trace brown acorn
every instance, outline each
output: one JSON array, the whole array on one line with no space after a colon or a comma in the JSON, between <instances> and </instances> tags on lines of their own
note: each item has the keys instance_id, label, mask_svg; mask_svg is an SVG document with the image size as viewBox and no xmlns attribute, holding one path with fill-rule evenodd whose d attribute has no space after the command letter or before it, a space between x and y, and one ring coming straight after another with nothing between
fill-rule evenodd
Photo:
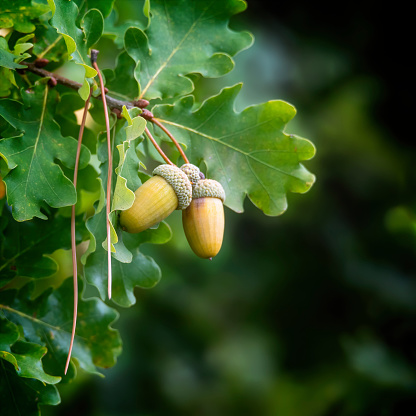
<instances>
[{"instance_id":1,"label":"brown acorn","mask_svg":"<svg viewBox=\"0 0 416 416\"><path fill-rule=\"evenodd\" d=\"M196 255L205 259L210 259L217 255L222 245L224 230L224 214L223 203L225 199L225 193L223 188L219 182L211 179L200 179L193 188L193 195L191 204L182 212L182 218L184 230L187 239L190 246Z\"/></svg>"},{"instance_id":2,"label":"brown acorn","mask_svg":"<svg viewBox=\"0 0 416 416\"><path fill-rule=\"evenodd\" d=\"M155 168L153 172L154 176L142 184L135 192L135 200L132 207L120 213L120 225L126 231L132 233L138 233L149 228L163 220L172 213L175 209L182 210L189 206L192 198L192 186L186 174L177 166L165 164Z\"/></svg>"}]
</instances>

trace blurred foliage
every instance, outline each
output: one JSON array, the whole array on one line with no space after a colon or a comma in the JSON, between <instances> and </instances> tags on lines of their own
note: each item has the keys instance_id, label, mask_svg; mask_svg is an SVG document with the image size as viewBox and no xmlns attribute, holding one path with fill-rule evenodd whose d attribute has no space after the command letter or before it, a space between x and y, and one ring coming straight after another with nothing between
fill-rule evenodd
<instances>
[{"instance_id":1,"label":"blurred foliage","mask_svg":"<svg viewBox=\"0 0 416 416\"><path fill-rule=\"evenodd\" d=\"M409 114L410 93L406 87L397 92L394 82L407 74L406 66L398 68L395 48L388 62L380 52L386 44L385 19L374 19L371 7L349 10L331 21L311 4L301 8L289 3L272 12L267 2L249 2L248 11L233 22L251 30L257 39L253 47L236 57L236 70L220 80L198 81L198 101L227 85L245 81L238 107L280 97L295 105L299 113L289 126L315 142L318 155L307 165L319 179L307 195L289 194L289 211L277 218L266 217L248 203L243 215L226 210L226 241L220 254L211 263L194 257L186 243L179 214L170 218L174 238L164 246L147 246L142 250L155 258L162 270L162 281L151 291L137 290L138 304L123 312L117 325L125 344L117 366L105 372L105 379L80 374L76 383L64 385L60 390L63 404L59 408L45 407L44 415L139 416L179 415L388 416L402 414L416 402L416 290L415 271L416 225L413 161L416 149L402 120ZM125 20L134 18L133 2L117 1L120 18ZM394 13L388 17L392 26L396 22Z\"/></svg>"}]
</instances>

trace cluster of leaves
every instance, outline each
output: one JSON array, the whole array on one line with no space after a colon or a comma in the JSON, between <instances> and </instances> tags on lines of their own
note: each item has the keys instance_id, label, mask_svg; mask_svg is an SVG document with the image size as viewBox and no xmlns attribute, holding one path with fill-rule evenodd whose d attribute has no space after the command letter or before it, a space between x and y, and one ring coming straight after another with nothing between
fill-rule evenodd
<instances>
[{"instance_id":1,"label":"cluster of leaves","mask_svg":"<svg viewBox=\"0 0 416 416\"><path fill-rule=\"evenodd\" d=\"M94 373L113 365L121 351L120 335L112 326L117 317L117 311L105 303L107 282L106 203L110 204L113 289L112 302L124 308L135 304L134 287L151 288L160 280L161 271L154 259L141 253L140 246L145 243L162 244L171 239L171 230L166 223L137 235L128 235L118 226L117 211L129 208L134 200L134 192L149 175L154 166L164 161L142 138L146 124L174 162L180 163L179 156L162 131L141 117L141 110L127 104L137 98L149 99L151 112L167 126L186 150L188 158L208 176L221 182L227 194L226 207L242 213L245 196L267 215L278 215L285 212L287 192L307 192L315 178L300 163L314 156L314 146L306 139L285 133L286 124L295 116L295 108L284 101L271 101L235 112L234 103L241 88L240 84L227 88L198 105L192 95L197 77L219 77L231 71L234 65L233 56L251 45L253 38L248 32L236 32L229 28L229 19L246 8L243 0L203 1L176 0L172 1L146 0L135 2L140 11L135 21L118 23L116 1L19 0L0 7L0 133L0 173L7 188L7 198L0 202L0 384L2 410L7 414L39 415L39 405L59 403L56 383L72 381L76 373L75 361L82 370ZM110 114L114 171L112 201L105 201L108 161L102 101L93 99L90 111L91 121L87 126L81 151L79 181L75 190L73 180L78 130L76 111L83 107L91 86L97 96L96 71L90 64L89 51L104 39L111 42L117 53L114 68L102 70L109 95L127 102L120 117ZM59 266L54 256L57 250L68 250L70 246L70 207L76 203L77 231L84 281L80 293L78 326L70 369L64 377L63 371L70 338L73 301L70 280L43 291L40 282L57 272ZM52 89L47 80L25 70L25 63L41 59L48 59L50 71L71 63L81 74L81 88L74 92L61 84ZM97 288L101 299L85 295L87 287ZM99 60L105 58L107 50L101 50Z\"/></svg>"}]
</instances>

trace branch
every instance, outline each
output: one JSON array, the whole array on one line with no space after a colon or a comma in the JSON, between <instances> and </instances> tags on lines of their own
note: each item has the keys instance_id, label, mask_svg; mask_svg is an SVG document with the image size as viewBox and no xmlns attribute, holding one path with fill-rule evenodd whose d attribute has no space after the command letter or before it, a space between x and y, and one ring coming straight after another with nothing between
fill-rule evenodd
<instances>
[{"instance_id":1,"label":"branch","mask_svg":"<svg viewBox=\"0 0 416 416\"><path fill-rule=\"evenodd\" d=\"M25 62L21 62L22 65L26 65L28 67L24 69L42 77L48 77L55 80L60 84L66 86L75 90L79 90L82 86L82 84L41 68L40 68L34 63ZM108 107L112 110L116 109L117 110L122 111L124 105L128 109L135 107L144 108L150 103L146 100L142 99L133 101L131 102L127 101L123 101L106 95L106 99ZM102 100L102 94L93 97Z\"/></svg>"}]
</instances>

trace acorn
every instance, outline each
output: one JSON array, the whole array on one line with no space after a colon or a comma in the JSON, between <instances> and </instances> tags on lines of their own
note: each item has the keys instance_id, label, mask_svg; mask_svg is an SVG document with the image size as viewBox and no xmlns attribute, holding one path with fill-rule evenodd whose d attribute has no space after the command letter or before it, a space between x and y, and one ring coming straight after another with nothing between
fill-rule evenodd
<instances>
[{"instance_id":1,"label":"acorn","mask_svg":"<svg viewBox=\"0 0 416 416\"><path fill-rule=\"evenodd\" d=\"M196 255L205 259L211 259L219 253L222 244L224 231L224 214L223 203L225 199L225 193L223 188L219 182L211 179L200 179L193 188L192 202L182 213L182 218L184 231L189 244Z\"/></svg>"},{"instance_id":2,"label":"acorn","mask_svg":"<svg viewBox=\"0 0 416 416\"><path fill-rule=\"evenodd\" d=\"M188 207L192 199L192 186L186 174L177 166L165 164L166 165L160 165L153 170L153 176L141 185L135 192L135 200L132 206L128 209L120 213L120 224L123 229L130 233L138 233L147 229L160 222L170 215L175 209L182 210Z\"/></svg>"}]
</instances>

